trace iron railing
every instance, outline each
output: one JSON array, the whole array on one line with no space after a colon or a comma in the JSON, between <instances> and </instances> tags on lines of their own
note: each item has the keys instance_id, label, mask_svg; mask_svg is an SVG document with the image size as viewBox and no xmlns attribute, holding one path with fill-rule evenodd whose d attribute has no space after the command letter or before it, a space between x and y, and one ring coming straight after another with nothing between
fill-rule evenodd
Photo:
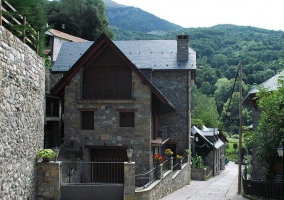
<instances>
[{"instance_id":1,"label":"iron railing","mask_svg":"<svg viewBox=\"0 0 284 200\"><path fill-rule=\"evenodd\" d=\"M170 161L171 161L169 157L168 159L167 159L163 162L162 173L164 173L168 171L169 169L170 171L171 163Z\"/></svg>"},{"instance_id":2,"label":"iron railing","mask_svg":"<svg viewBox=\"0 0 284 200\"><path fill-rule=\"evenodd\" d=\"M62 161L62 179L61 183L64 184L88 184L88 183L101 185L108 184L120 184L124 183L124 162L120 162L119 160L115 159L106 159L93 162L71 161Z\"/></svg>"},{"instance_id":3,"label":"iron railing","mask_svg":"<svg viewBox=\"0 0 284 200\"><path fill-rule=\"evenodd\" d=\"M243 179L243 191L245 195L249 195L254 197L268 199L284 199L284 181L274 181L254 180L246 180L243 176L242 181Z\"/></svg>"},{"instance_id":4,"label":"iron railing","mask_svg":"<svg viewBox=\"0 0 284 200\"><path fill-rule=\"evenodd\" d=\"M136 188L147 188L152 183L156 180L155 173L156 167L155 167L148 171L148 172L135 175L135 184Z\"/></svg>"}]
</instances>

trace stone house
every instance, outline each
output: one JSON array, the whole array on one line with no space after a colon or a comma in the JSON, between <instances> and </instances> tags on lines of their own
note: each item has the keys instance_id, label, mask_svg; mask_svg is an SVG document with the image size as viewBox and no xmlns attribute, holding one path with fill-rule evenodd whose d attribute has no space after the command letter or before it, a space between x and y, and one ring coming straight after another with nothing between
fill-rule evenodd
<instances>
[{"instance_id":1,"label":"stone house","mask_svg":"<svg viewBox=\"0 0 284 200\"><path fill-rule=\"evenodd\" d=\"M62 76L62 74L53 74L48 70L46 70L45 82L46 100L45 124L44 139L44 148L52 148L60 145L63 132L63 126L61 116L62 116L61 99L56 96L50 94L50 90L54 85ZM89 41L84 39L62 32L54 29L50 29L45 32L46 36L46 43L47 49L45 50L45 54L48 55L52 63L56 62L57 57L63 43L68 42L73 42L77 43L82 42L87 42Z\"/></svg>"},{"instance_id":2,"label":"stone house","mask_svg":"<svg viewBox=\"0 0 284 200\"><path fill-rule=\"evenodd\" d=\"M226 138L218 128L208 128L204 126L203 126L202 130L198 129L196 126L192 126L191 132L194 138L192 142L192 156L196 156L197 155L202 156L204 163L204 165L209 166L209 170L212 170L214 176L219 174L220 170L224 170L225 168L225 152L226 142L228 142Z\"/></svg>"},{"instance_id":3,"label":"stone house","mask_svg":"<svg viewBox=\"0 0 284 200\"><path fill-rule=\"evenodd\" d=\"M49 55L51 59L52 62L54 63L57 57L60 50L61 46L63 42L87 42L88 40L71 35L60 31L55 29L50 29L45 32L47 44L45 45L49 48L45 50L45 53Z\"/></svg>"},{"instance_id":4,"label":"stone house","mask_svg":"<svg viewBox=\"0 0 284 200\"><path fill-rule=\"evenodd\" d=\"M64 143L64 150L72 148L82 150L82 157L84 161L93 161L99 158L114 158L126 161L126 150L130 145L134 151L132 159L136 164L136 173L147 172L153 165L152 156L156 153L164 154L164 148L170 148L176 154L190 148L190 102L190 88L196 77L196 53L189 46L189 35L183 35L177 36L177 40L111 41L104 33L96 42L63 43L60 51L52 70L53 74L63 74L63 78L51 89L50 94L59 98L62 106L62 119Z\"/></svg>"},{"instance_id":5,"label":"stone house","mask_svg":"<svg viewBox=\"0 0 284 200\"><path fill-rule=\"evenodd\" d=\"M253 109L253 113L252 117L253 123L252 127L252 131L256 130L257 125L258 127L258 122L260 117L261 111L258 107L257 102L256 98L255 100L256 94L260 91L256 87L252 88L244 98L242 103L249 104L250 104ZM258 160L256 156L255 157L258 146L253 146L251 150L252 157L251 164L251 178L254 179L263 179L264 177L264 168L259 165ZM269 91L273 91L277 90L279 77L284 75L284 71L283 71L278 74L272 77L266 81L261 84L260 87L263 87L269 90ZM276 167L277 173L278 175L281 174L281 162L279 157L279 162Z\"/></svg>"}]
</instances>

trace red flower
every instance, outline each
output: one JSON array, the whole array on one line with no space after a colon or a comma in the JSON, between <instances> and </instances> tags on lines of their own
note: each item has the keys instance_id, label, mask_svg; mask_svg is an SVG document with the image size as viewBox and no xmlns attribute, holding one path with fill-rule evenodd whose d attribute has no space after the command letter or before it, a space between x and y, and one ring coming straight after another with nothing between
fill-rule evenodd
<instances>
[{"instance_id":1,"label":"red flower","mask_svg":"<svg viewBox=\"0 0 284 200\"><path fill-rule=\"evenodd\" d=\"M154 161L164 162L162 161L164 161L164 157L160 154L154 154L152 157Z\"/></svg>"}]
</instances>

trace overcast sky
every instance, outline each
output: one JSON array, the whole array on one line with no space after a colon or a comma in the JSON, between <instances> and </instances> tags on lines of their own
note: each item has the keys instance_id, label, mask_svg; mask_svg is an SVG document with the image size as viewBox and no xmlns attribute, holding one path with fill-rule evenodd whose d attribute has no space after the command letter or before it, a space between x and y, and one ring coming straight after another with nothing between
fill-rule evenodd
<instances>
[{"instance_id":1,"label":"overcast sky","mask_svg":"<svg viewBox=\"0 0 284 200\"><path fill-rule=\"evenodd\" d=\"M137 7L149 12L161 18L179 25L186 28L209 27L219 24L230 24L256 27L274 30L284 30L284 0L112 0L120 4Z\"/></svg>"}]
</instances>

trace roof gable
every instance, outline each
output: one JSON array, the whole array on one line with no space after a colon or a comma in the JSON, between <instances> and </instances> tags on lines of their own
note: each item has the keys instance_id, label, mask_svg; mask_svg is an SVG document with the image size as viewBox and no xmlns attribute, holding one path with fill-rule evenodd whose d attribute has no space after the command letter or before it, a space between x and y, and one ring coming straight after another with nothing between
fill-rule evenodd
<instances>
[{"instance_id":1,"label":"roof gable","mask_svg":"<svg viewBox=\"0 0 284 200\"><path fill-rule=\"evenodd\" d=\"M46 31L46 34L50 35L64 39L74 42L84 42L89 41L82 38L71 35L54 29L48 29L50 30Z\"/></svg>"},{"instance_id":2,"label":"roof gable","mask_svg":"<svg viewBox=\"0 0 284 200\"><path fill-rule=\"evenodd\" d=\"M279 77L284 75L284 70L282 71L278 74L277 74L264 82L263 83L259 85L259 87L263 87L267 89L269 91L273 91L277 90L277 89L279 86L278 81ZM259 91L260 90L256 87L255 87L251 89L248 93L243 100L244 103L251 101Z\"/></svg>"},{"instance_id":3,"label":"roof gable","mask_svg":"<svg viewBox=\"0 0 284 200\"><path fill-rule=\"evenodd\" d=\"M175 108L174 107L171 102L169 102L163 94L152 84L134 64L129 60L111 40L104 34L102 34L85 52L75 63L68 71L52 89L50 94L54 94L56 95L60 94L63 90L64 88L75 75L82 67L87 66L90 64L88 63L92 63L108 48L110 48L123 62L125 64L133 70L133 72L137 74L138 76L150 89L161 101L163 103L168 105L173 108Z\"/></svg>"}]
</instances>

